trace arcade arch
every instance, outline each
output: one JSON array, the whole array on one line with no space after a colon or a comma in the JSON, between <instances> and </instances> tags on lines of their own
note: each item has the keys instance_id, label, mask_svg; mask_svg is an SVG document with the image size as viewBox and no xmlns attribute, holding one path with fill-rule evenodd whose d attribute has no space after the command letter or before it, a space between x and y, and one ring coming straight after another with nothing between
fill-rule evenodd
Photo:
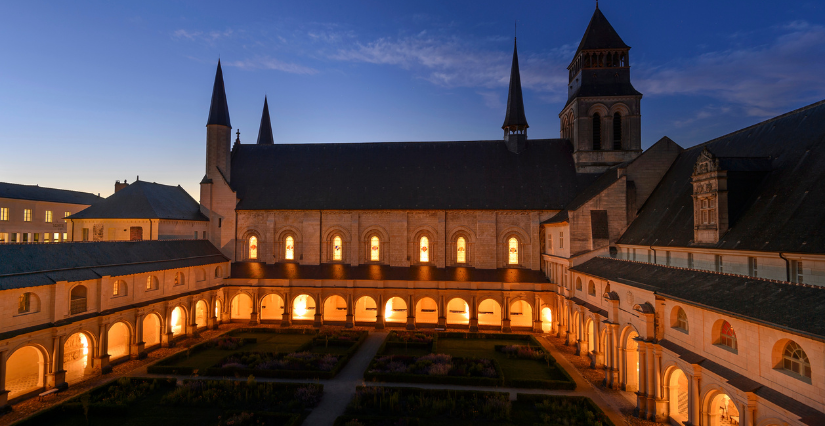
<instances>
[{"instance_id":1,"label":"arcade arch","mask_svg":"<svg viewBox=\"0 0 825 426\"><path fill-rule=\"evenodd\" d=\"M199 300L196 304L196 311L195 320L196 328L206 327L208 322L208 307L207 303L203 300Z\"/></svg>"},{"instance_id":2,"label":"arcade arch","mask_svg":"<svg viewBox=\"0 0 825 426\"><path fill-rule=\"evenodd\" d=\"M415 319L417 324L438 324L438 307L436 301L429 297L425 297L416 302Z\"/></svg>"},{"instance_id":3,"label":"arcade arch","mask_svg":"<svg viewBox=\"0 0 825 426\"><path fill-rule=\"evenodd\" d=\"M114 360L130 355L130 350L131 332L129 327L123 322L117 322L110 327L107 333L108 343L108 353L110 360Z\"/></svg>"},{"instance_id":4,"label":"arcade arch","mask_svg":"<svg viewBox=\"0 0 825 426\"><path fill-rule=\"evenodd\" d=\"M385 322L400 323L406 322L407 318L407 306L405 300L399 297L392 297L387 302L385 306Z\"/></svg>"},{"instance_id":5,"label":"arcade arch","mask_svg":"<svg viewBox=\"0 0 825 426\"><path fill-rule=\"evenodd\" d=\"M142 339L146 348L156 345L161 343L160 339L161 331L160 326L161 324L159 316L156 314L152 313L145 316L143 320L143 335Z\"/></svg>"},{"instance_id":6,"label":"arcade arch","mask_svg":"<svg viewBox=\"0 0 825 426\"><path fill-rule=\"evenodd\" d=\"M339 295L333 295L328 297L324 303L323 316L323 321L345 322L347 315L347 303L345 299Z\"/></svg>"},{"instance_id":7,"label":"arcade arch","mask_svg":"<svg viewBox=\"0 0 825 426\"><path fill-rule=\"evenodd\" d=\"M35 346L28 345L15 350L6 361L5 368L6 373L5 382L5 389L9 391L8 400L43 388L45 374L46 358L43 350Z\"/></svg>"},{"instance_id":8,"label":"arcade arch","mask_svg":"<svg viewBox=\"0 0 825 426\"><path fill-rule=\"evenodd\" d=\"M184 310L181 306L177 306L172 310L171 315L170 330L173 336L177 336L182 334L185 332L186 328L185 324L186 314Z\"/></svg>"},{"instance_id":9,"label":"arcade arch","mask_svg":"<svg viewBox=\"0 0 825 426\"><path fill-rule=\"evenodd\" d=\"M368 296L358 298L355 304L354 315L354 322L376 322L378 309L375 300Z\"/></svg>"},{"instance_id":10,"label":"arcade arch","mask_svg":"<svg viewBox=\"0 0 825 426\"><path fill-rule=\"evenodd\" d=\"M316 302L312 297L306 294L301 294L294 298L292 305L292 320L313 320L316 312Z\"/></svg>"},{"instance_id":11,"label":"arcade arch","mask_svg":"<svg viewBox=\"0 0 825 426\"><path fill-rule=\"evenodd\" d=\"M230 320L249 320L253 311L253 304L252 299L247 293L239 293L233 297L231 301Z\"/></svg>"},{"instance_id":12,"label":"arcade arch","mask_svg":"<svg viewBox=\"0 0 825 426\"><path fill-rule=\"evenodd\" d=\"M670 418L680 424L688 421L688 414L689 404L688 406L689 394L688 379L684 372L678 368L674 368L670 375L669 379L666 383Z\"/></svg>"},{"instance_id":13,"label":"arcade arch","mask_svg":"<svg viewBox=\"0 0 825 426\"><path fill-rule=\"evenodd\" d=\"M284 307L285 307L283 299L279 294L269 294L264 296L261 303L261 320L277 320L279 321L283 319Z\"/></svg>"},{"instance_id":14,"label":"arcade arch","mask_svg":"<svg viewBox=\"0 0 825 426\"><path fill-rule=\"evenodd\" d=\"M485 299L479 304L478 311L479 326L501 326L502 322L501 305L496 301L492 299Z\"/></svg>"},{"instance_id":15,"label":"arcade arch","mask_svg":"<svg viewBox=\"0 0 825 426\"><path fill-rule=\"evenodd\" d=\"M542 333L550 333L552 329L552 312L549 307L545 307L541 309Z\"/></svg>"},{"instance_id":16,"label":"arcade arch","mask_svg":"<svg viewBox=\"0 0 825 426\"><path fill-rule=\"evenodd\" d=\"M469 321L470 315L469 306L462 298L453 298L447 303L446 324L465 325L469 325Z\"/></svg>"},{"instance_id":17,"label":"arcade arch","mask_svg":"<svg viewBox=\"0 0 825 426\"><path fill-rule=\"evenodd\" d=\"M510 312L511 327L532 327L533 323L532 318L532 307L526 300L517 300L511 303Z\"/></svg>"},{"instance_id":18,"label":"arcade arch","mask_svg":"<svg viewBox=\"0 0 825 426\"><path fill-rule=\"evenodd\" d=\"M65 379L68 383L80 380L86 375L91 373L93 366L94 346L94 342L91 336L85 332L76 332L68 337L63 345L63 368L66 372Z\"/></svg>"}]
</instances>

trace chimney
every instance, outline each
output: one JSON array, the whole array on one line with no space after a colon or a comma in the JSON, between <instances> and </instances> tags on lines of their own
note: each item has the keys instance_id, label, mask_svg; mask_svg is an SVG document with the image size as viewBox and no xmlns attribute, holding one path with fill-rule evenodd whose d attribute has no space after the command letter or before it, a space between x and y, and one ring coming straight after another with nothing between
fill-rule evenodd
<instances>
[{"instance_id":1,"label":"chimney","mask_svg":"<svg viewBox=\"0 0 825 426\"><path fill-rule=\"evenodd\" d=\"M127 181L125 179L122 184L118 179L115 184L115 193L127 187L128 185Z\"/></svg>"}]
</instances>

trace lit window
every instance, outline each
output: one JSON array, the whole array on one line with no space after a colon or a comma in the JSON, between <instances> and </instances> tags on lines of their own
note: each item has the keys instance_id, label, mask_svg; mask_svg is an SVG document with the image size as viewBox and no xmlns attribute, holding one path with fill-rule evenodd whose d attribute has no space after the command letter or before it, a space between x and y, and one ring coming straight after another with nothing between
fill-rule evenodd
<instances>
[{"instance_id":1,"label":"lit window","mask_svg":"<svg viewBox=\"0 0 825 426\"><path fill-rule=\"evenodd\" d=\"M119 295L120 287L120 281L116 281L113 285L113 296L117 296Z\"/></svg>"},{"instance_id":2,"label":"lit window","mask_svg":"<svg viewBox=\"0 0 825 426\"><path fill-rule=\"evenodd\" d=\"M51 234L49 233L43 233L44 242L50 242L51 240Z\"/></svg>"},{"instance_id":3,"label":"lit window","mask_svg":"<svg viewBox=\"0 0 825 426\"><path fill-rule=\"evenodd\" d=\"M807 356L803 349L794 341L790 341L785 347L783 354L783 361L782 368L802 376L809 378L812 376L811 365Z\"/></svg>"},{"instance_id":4,"label":"lit window","mask_svg":"<svg viewBox=\"0 0 825 426\"><path fill-rule=\"evenodd\" d=\"M7 208L3 207L5 208L0 208L0 221L8 221L9 219L9 208Z\"/></svg>"},{"instance_id":5,"label":"lit window","mask_svg":"<svg viewBox=\"0 0 825 426\"><path fill-rule=\"evenodd\" d=\"M508 263L513 265L518 263L519 259L518 254L518 245L519 245L518 241L515 237L511 237L508 242Z\"/></svg>"},{"instance_id":6,"label":"lit window","mask_svg":"<svg viewBox=\"0 0 825 426\"><path fill-rule=\"evenodd\" d=\"M370 261L380 261L380 241L377 235L370 238Z\"/></svg>"},{"instance_id":7,"label":"lit window","mask_svg":"<svg viewBox=\"0 0 825 426\"><path fill-rule=\"evenodd\" d=\"M71 212L67 211L63 213L65 214L64 215L63 217L65 218L70 216L71 214Z\"/></svg>"},{"instance_id":8,"label":"lit window","mask_svg":"<svg viewBox=\"0 0 825 426\"><path fill-rule=\"evenodd\" d=\"M732 326L726 321L724 321L721 328L719 340L718 344L729 347L734 350L738 350L736 334Z\"/></svg>"},{"instance_id":9,"label":"lit window","mask_svg":"<svg viewBox=\"0 0 825 426\"><path fill-rule=\"evenodd\" d=\"M799 283L803 283L804 281L803 266L803 262L797 260L796 265L796 282Z\"/></svg>"},{"instance_id":10,"label":"lit window","mask_svg":"<svg viewBox=\"0 0 825 426\"><path fill-rule=\"evenodd\" d=\"M681 329L687 332L689 329L687 316L685 312L681 307L677 307L676 317L674 322L673 327Z\"/></svg>"},{"instance_id":11,"label":"lit window","mask_svg":"<svg viewBox=\"0 0 825 426\"><path fill-rule=\"evenodd\" d=\"M183 273L181 272L177 272L175 276L174 283L175 286L182 285L186 284L185 283L185 278Z\"/></svg>"},{"instance_id":12,"label":"lit window","mask_svg":"<svg viewBox=\"0 0 825 426\"><path fill-rule=\"evenodd\" d=\"M9 234L7 233L0 233L0 243L5 243L9 242Z\"/></svg>"},{"instance_id":13,"label":"lit window","mask_svg":"<svg viewBox=\"0 0 825 426\"><path fill-rule=\"evenodd\" d=\"M457 263L466 263L466 239L460 236L457 240Z\"/></svg>"},{"instance_id":14,"label":"lit window","mask_svg":"<svg viewBox=\"0 0 825 426\"><path fill-rule=\"evenodd\" d=\"M423 235L420 239L420 262L429 262L429 242L427 237Z\"/></svg>"},{"instance_id":15,"label":"lit window","mask_svg":"<svg viewBox=\"0 0 825 426\"><path fill-rule=\"evenodd\" d=\"M53 236L53 240L54 242L58 242L60 239L60 234L58 233L54 233Z\"/></svg>"},{"instance_id":16,"label":"lit window","mask_svg":"<svg viewBox=\"0 0 825 426\"><path fill-rule=\"evenodd\" d=\"M62 240L65 241L67 240L67 235L68 235L67 233L63 233L63 235Z\"/></svg>"},{"instance_id":17,"label":"lit window","mask_svg":"<svg viewBox=\"0 0 825 426\"><path fill-rule=\"evenodd\" d=\"M52 211L46 211L45 214L45 222L50 223L52 222Z\"/></svg>"},{"instance_id":18,"label":"lit window","mask_svg":"<svg viewBox=\"0 0 825 426\"><path fill-rule=\"evenodd\" d=\"M20 314L29 312L31 308L30 304L31 300L30 297L30 293L24 293L19 297L18 304L18 312Z\"/></svg>"},{"instance_id":19,"label":"lit window","mask_svg":"<svg viewBox=\"0 0 825 426\"><path fill-rule=\"evenodd\" d=\"M258 252L257 254L258 246L257 237L253 236L252 235L249 239L249 259L257 259L258 257Z\"/></svg>"},{"instance_id":20,"label":"lit window","mask_svg":"<svg viewBox=\"0 0 825 426\"><path fill-rule=\"evenodd\" d=\"M157 278L153 276L148 276L147 279L146 290L154 290L158 288L158 282Z\"/></svg>"},{"instance_id":21,"label":"lit window","mask_svg":"<svg viewBox=\"0 0 825 426\"><path fill-rule=\"evenodd\" d=\"M335 236L333 239L333 260L342 260L342 240L340 236Z\"/></svg>"},{"instance_id":22,"label":"lit window","mask_svg":"<svg viewBox=\"0 0 825 426\"><path fill-rule=\"evenodd\" d=\"M290 260L294 260L294 251L295 253L294 247L295 249L294 238L291 236L287 236L285 240L285 259Z\"/></svg>"},{"instance_id":23,"label":"lit window","mask_svg":"<svg viewBox=\"0 0 825 426\"><path fill-rule=\"evenodd\" d=\"M32 219L32 210L30 209L24 209L24 213L23 220L26 222L30 222Z\"/></svg>"}]
</instances>

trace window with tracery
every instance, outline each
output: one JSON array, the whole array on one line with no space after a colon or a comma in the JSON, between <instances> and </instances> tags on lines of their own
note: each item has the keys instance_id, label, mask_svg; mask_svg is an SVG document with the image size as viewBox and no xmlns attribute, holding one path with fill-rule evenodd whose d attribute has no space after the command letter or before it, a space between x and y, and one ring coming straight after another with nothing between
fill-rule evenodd
<instances>
[{"instance_id":1,"label":"window with tracery","mask_svg":"<svg viewBox=\"0 0 825 426\"><path fill-rule=\"evenodd\" d=\"M803 349L794 341L790 341L785 347L783 353L783 359L782 368L802 376L809 378L812 376L811 365L807 356Z\"/></svg>"},{"instance_id":2,"label":"window with tracery","mask_svg":"<svg viewBox=\"0 0 825 426\"><path fill-rule=\"evenodd\" d=\"M332 256L333 260L342 260L342 240L340 236L335 236L333 239L333 247Z\"/></svg>"},{"instance_id":3,"label":"window with tracery","mask_svg":"<svg viewBox=\"0 0 825 426\"><path fill-rule=\"evenodd\" d=\"M678 328L684 330L685 332L689 331L688 320L687 316L684 310L680 306L677 310L675 321L673 325L674 328Z\"/></svg>"},{"instance_id":4,"label":"window with tracery","mask_svg":"<svg viewBox=\"0 0 825 426\"><path fill-rule=\"evenodd\" d=\"M601 115L597 113L593 115L592 121L593 145L592 150L601 150Z\"/></svg>"},{"instance_id":5,"label":"window with tracery","mask_svg":"<svg viewBox=\"0 0 825 426\"><path fill-rule=\"evenodd\" d=\"M380 241L377 235L370 238L370 261L380 261Z\"/></svg>"},{"instance_id":6,"label":"window with tracery","mask_svg":"<svg viewBox=\"0 0 825 426\"><path fill-rule=\"evenodd\" d=\"M519 243L516 237L511 237L508 241L508 264L518 264L519 262L518 254L519 246L518 248Z\"/></svg>"},{"instance_id":7,"label":"window with tracery","mask_svg":"<svg viewBox=\"0 0 825 426\"><path fill-rule=\"evenodd\" d=\"M420 237L420 245L419 243L420 249L419 248L420 255L420 262L429 262L429 239L425 236Z\"/></svg>"},{"instance_id":8,"label":"window with tracery","mask_svg":"<svg viewBox=\"0 0 825 426\"><path fill-rule=\"evenodd\" d=\"M26 313L30 311L31 307L31 293L24 293L19 297L18 304L18 313Z\"/></svg>"},{"instance_id":9,"label":"window with tracery","mask_svg":"<svg viewBox=\"0 0 825 426\"><path fill-rule=\"evenodd\" d=\"M258 244L257 237L253 236L252 235L249 239L249 259L257 259L258 257Z\"/></svg>"},{"instance_id":10,"label":"window with tracery","mask_svg":"<svg viewBox=\"0 0 825 426\"><path fill-rule=\"evenodd\" d=\"M613 134L614 139L613 142L613 150L622 150L622 128L621 115L617 112L615 112L613 120Z\"/></svg>"},{"instance_id":11,"label":"window with tracery","mask_svg":"<svg viewBox=\"0 0 825 426\"><path fill-rule=\"evenodd\" d=\"M736 350L738 349L737 342L737 338L734 330L732 326L726 321L724 321L721 328L719 340L718 344L729 347L730 348Z\"/></svg>"},{"instance_id":12,"label":"window with tracery","mask_svg":"<svg viewBox=\"0 0 825 426\"><path fill-rule=\"evenodd\" d=\"M291 236L287 236L285 240L285 259L288 260L294 260L295 251L295 247L294 238Z\"/></svg>"},{"instance_id":13,"label":"window with tracery","mask_svg":"<svg viewBox=\"0 0 825 426\"><path fill-rule=\"evenodd\" d=\"M457 263L466 263L466 241L464 237L459 237L456 242L457 250Z\"/></svg>"},{"instance_id":14,"label":"window with tracery","mask_svg":"<svg viewBox=\"0 0 825 426\"><path fill-rule=\"evenodd\" d=\"M705 198L701 200L700 206L701 222L703 224L716 224L715 213L716 212L715 205L715 198Z\"/></svg>"}]
</instances>

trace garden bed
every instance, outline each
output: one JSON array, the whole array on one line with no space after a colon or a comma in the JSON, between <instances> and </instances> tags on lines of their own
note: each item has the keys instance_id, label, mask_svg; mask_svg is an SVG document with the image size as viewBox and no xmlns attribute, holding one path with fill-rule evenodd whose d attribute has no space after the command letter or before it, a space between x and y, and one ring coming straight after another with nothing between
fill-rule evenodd
<instances>
[{"instance_id":1,"label":"garden bed","mask_svg":"<svg viewBox=\"0 0 825 426\"><path fill-rule=\"evenodd\" d=\"M366 380L393 381L423 383L455 384L483 386L497 386L503 383L501 370L496 361L488 359L470 358L455 358L447 354L430 354L422 356L398 355L388 355L375 358L364 375Z\"/></svg>"},{"instance_id":2,"label":"garden bed","mask_svg":"<svg viewBox=\"0 0 825 426\"><path fill-rule=\"evenodd\" d=\"M31 426L45 424L63 426L77 426L118 425L133 426L153 424L251 425L297 426L321 398L323 386L315 384L258 383L252 378L246 381L186 381L179 387L174 379L123 378L116 381L100 386L15 424L21 426Z\"/></svg>"}]
</instances>

